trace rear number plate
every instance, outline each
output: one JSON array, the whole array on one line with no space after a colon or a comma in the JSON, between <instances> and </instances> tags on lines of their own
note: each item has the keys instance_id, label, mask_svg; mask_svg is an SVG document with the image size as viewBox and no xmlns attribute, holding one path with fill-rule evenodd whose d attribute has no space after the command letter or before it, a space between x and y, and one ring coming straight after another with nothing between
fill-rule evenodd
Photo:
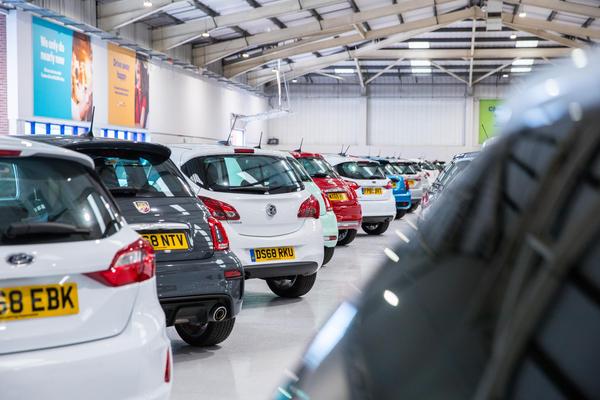
<instances>
[{"instance_id":1,"label":"rear number plate","mask_svg":"<svg viewBox=\"0 0 600 400\"><path fill-rule=\"evenodd\" d=\"M287 260L291 260L295 259L295 251L294 247L290 246L286 247L258 248L250 250L250 255L252 262L263 262L268 261Z\"/></svg>"},{"instance_id":2,"label":"rear number plate","mask_svg":"<svg viewBox=\"0 0 600 400\"><path fill-rule=\"evenodd\" d=\"M363 188L363 194L366 195L381 195L383 192L382 188Z\"/></svg>"},{"instance_id":3,"label":"rear number plate","mask_svg":"<svg viewBox=\"0 0 600 400\"><path fill-rule=\"evenodd\" d=\"M4 288L0 288L0 321L62 316L75 314L79 313L77 283L66 283L62 285L57 284L51 285L28 286Z\"/></svg>"},{"instance_id":4,"label":"rear number plate","mask_svg":"<svg viewBox=\"0 0 600 400\"><path fill-rule=\"evenodd\" d=\"M344 201L348 200L348 197L346 193L340 192L335 192L331 193L327 193L329 200L334 201Z\"/></svg>"},{"instance_id":5,"label":"rear number plate","mask_svg":"<svg viewBox=\"0 0 600 400\"><path fill-rule=\"evenodd\" d=\"M177 232L172 233L164 233L146 234L142 234L142 237L146 239L152 246L156 250L185 250L189 249L189 246L186 235L185 233Z\"/></svg>"}]
</instances>

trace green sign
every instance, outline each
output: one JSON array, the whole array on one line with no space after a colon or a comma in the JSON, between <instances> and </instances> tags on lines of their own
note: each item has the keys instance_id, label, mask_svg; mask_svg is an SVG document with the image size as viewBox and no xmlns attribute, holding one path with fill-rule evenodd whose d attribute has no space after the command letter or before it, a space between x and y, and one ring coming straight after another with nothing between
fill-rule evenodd
<instances>
[{"instance_id":1,"label":"green sign","mask_svg":"<svg viewBox=\"0 0 600 400\"><path fill-rule=\"evenodd\" d=\"M480 100L479 119L479 144L482 144L486 140L494 136L498 132L498 128L496 112L498 107L502 104L502 100L496 99L489 99L485 100Z\"/></svg>"}]
</instances>

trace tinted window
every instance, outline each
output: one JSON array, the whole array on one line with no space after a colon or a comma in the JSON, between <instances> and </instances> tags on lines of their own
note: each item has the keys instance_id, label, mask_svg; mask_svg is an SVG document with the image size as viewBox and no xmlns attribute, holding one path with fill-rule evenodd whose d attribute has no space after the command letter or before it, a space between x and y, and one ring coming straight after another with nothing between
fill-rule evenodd
<instances>
[{"instance_id":1,"label":"tinted window","mask_svg":"<svg viewBox=\"0 0 600 400\"><path fill-rule=\"evenodd\" d=\"M312 178L338 178L339 176L331 166L325 160L318 158L307 157L298 159L298 160L306 170Z\"/></svg>"},{"instance_id":2,"label":"tinted window","mask_svg":"<svg viewBox=\"0 0 600 400\"><path fill-rule=\"evenodd\" d=\"M288 161L283 158L272 156L249 154L230 154L201 157L193 159L185 163L182 167L183 172L193 181L200 186L206 189L222 192L239 192L263 194L284 193L302 190L304 186Z\"/></svg>"},{"instance_id":3,"label":"tinted window","mask_svg":"<svg viewBox=\"0 0 600 400\"><path fill-rule=\"evenodd\" d=\"M304 168L295 158L289 156L288 160L294 171L302 182L312 182L312 180L310 176Z\"/></svg>"},{"instance_id":4,"label":"tinted window","mask_svg":"<svg viewBox=\"0 0 600 400\"><path fill-rule=\"evenodd\" d=\"M384 173L378 163L372 162L356 162L347 162L336 165L337 170L342 176L354 179L385 179Z\"/></svg>"},{"instance_id":5,"label":"tinted window","mask_svg":"<svg viewBox=\"0 0 600 400\"><path fill-rule=\"evenodd\" d=\"M444 175L440 177L439 181L443 186L450 184L456 177L456 176L468 166L471 160L464 160L457 162L453 162L448 168L444 170L443 174Z\"/></svg>"},{"instance_id":6,"label":"tinted window","mask_svg":"<svg viewBox=\"0 0 600 400\"><path fill-rule=\"evenodd\" d=\"M397 169L400 174L406 174L408 175L415 174L418 172L409 164L394 164L395 168Z\"/></svg>"},{"instance_id":7,"label":"tinted window","mask_svg":"<svg viewBox=\"0 0 600 400\"><path fill-rule=\"evenodd\" d=\"M88 153L94 160L97 172L105 185L110 189L112 194L116 196L133 197L189 197L193 195L174 164L168 159L150 154L127 151L102 152Z\"/></svg>"},{"instance_id":8,"label":"tinted window","mask_svg":"<svg viewBox=\"0 0 600 400\"><path fill-rule=\"evenodd\" d=\"M26 158L3 158L0 162L0 244L58 242L98 239L112 234L120 227L115 205L101 185L86 168L78 163L57 159L49 159L38 157ZM53 228L69 229L72 231L59 233L51 230L43 234L41 230L48 229L53 224L64 224ZM23 230L36 228L37 233L17 234L19 230Z\"/></svg>"},{"instance_id":9,"label":"tinted window","mask_svg":"<svg viewBox=\"0 0 600 400\"><path fill-rule=\"evenodd\" d=\"M397 169L391 164L387 164L383 166L384 171L386 175L397 175L398 173Z\"/></svg>"}]
</instances>

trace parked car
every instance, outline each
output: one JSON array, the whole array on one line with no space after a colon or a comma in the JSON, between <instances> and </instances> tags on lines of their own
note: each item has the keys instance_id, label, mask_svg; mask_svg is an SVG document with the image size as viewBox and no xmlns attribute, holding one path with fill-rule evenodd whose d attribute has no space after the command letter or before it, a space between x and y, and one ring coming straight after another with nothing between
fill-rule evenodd
<instances>
[{"instance_id":1,"label":"parked car","mask_svg":"<svg viewBox=\"0 0 600 400\"><path fill-rule=\"evenodd\" d=\"M302 165L313 180L327 196L331 204L337 219L338 229L338 245L348 245L355 239L358 229L361 225L362 217L361 207L354 189L351 187L358 187L354 182L345 181L320 154L303 152L293 152L292 154Z\"/></svg>"},{"instance_id":2,"label":"parked car","mask_svg":"<svg viewBox=\"0 0 600 400\"><path fill-rule=\"evenodd\" d=\"M277 399L294 399L597 399L600 392L598 373L600 366L600 262L600 218L600 171L600 93L589 89L600 87L600 54L593 57L575 53L573 69L544 73L531 84L519 89L519 95L506 105L511 115L496 143L483 151L432 207L432 217L393 249L397 257L390 257L357 298L344 302L315 336L292 379L278 389Z\"/></svg>"},{"instance_id":3,"label":"parked car","mask_svg":"<svg viewBox=\"0 0 600 400\"><path fill-rule=\"evenodd\" d=\"M424 191L421 204L421 209L420 218L424 219L428 212L429 208L437 199L445 188L454 181L457 176L472 162L479 153L480 152L470 152L456 155L453 159L441 173L435 181L431 185L428 190Z\"/></svg>"},{"instance_id":4,"label":"parked car","mask_svg":"<svg viewBox=\"0 0 600 400\"><path fill-rule=\"evenodd\" d=\"M170 342L166 334L165 319L156 295L155 256L152 247L123 221L117 206L96 175L92 159L81 154L25 140L0 136L0 363L1 399L6 400L46 398L51 399L167 399L170 393L172 368Z\"/></svg>"},{"instance_id":5,"label":"parked car","mask_svg":"<svg viewBox=\"0 0 600 400\"><path fill-rule=\"evenodd\" d=\"M388 228L391 221L395 218L396 212L396 203L393 194L393 187L391 181L385 177L385 175L379 164L374 161L366 159L341 155L330 155L328 154L323 156L346 181L350 182L357 195L362 211L362 228L368 235L379 235L385 232Z\"/></svg>"},{"instance_id":6,"label":"parked car","mask_svg":"<svg viewBox=\"0 0 600 400\"><path fill-rule=\"evenodd\" d=\"M387 178L391 180L392 184L393 192L396 204L396 219L402 218L408 211L411 207L411 194L409 189L405 183L402 175L402 171L398 168L388 159L380 157L371 157L370 159L378 162L381 166Z\"/></svg>"},{"instance_id":7,"label":"parked car","mask_svg":"<svg viewBox=\"0 0 600 400\"><path fill-rule=\"evenodd\" d=\"M397 169L404 179L405 183L409 189L411 196L411 206L407 212L414 212L418 207L420 205L423 193L423 179L415 167L415 164L409 161L403 160L391 160L392 165Z\"/></svg>"},{"instance_id":8,"label":"parked car","mask_svg":"<svg viewBox=\"0 0 600 400\"><path fill-rule=\"evenodd\" d=\"M324 244L319 202L298 177L287 159L281 152L256 149L214 145L172 145L172 159L183 172L197 187L197 193L214 217L222 221L233 250L242 261L247 279L256 278L265 279L270 289L280 297L298 297L310 292L324 259Z\"/></svg>"},{"instance_id":9,"label":"parked car","mask_svg":"<svg viewBox=\"0 0 600 400\"><path fill-rule=\"evenodd\" d=\"M426 160L422 159L416 159L411 161L418 163L417 164L421 169L424 173L428 181L429 185L431 185L439 175L440 171L434 164Z\"/></svg>"},{"instance_id":10,"label":"parked car","mask_svg":"<svg viewBox=\"0 0 600 400\"><path fill-rule=\"evenodd\" d=\"M421 160L414 159L412 160L407 160L417 172L418 175L421 179L421 183L423 191L424 190L428 189L430 185L430 181L428 176L428 172L423 168L421 164Z\"/></svg>"},{"instance_id":11,"label":"parked car","mask_svg":"<svg viewBox=\"0 0 600 400\"><path fill-rule=\"evenodd\" d=\"M181 338L187 343L194 346L208 346L217 344L225 340L233 330L235 319L241 308L243 296L243 271L240 261L229 249L229 241L222 223L214 218L194 195L186 182L185 178L169 158L172 152L166 147L158 144L142 143L114 139L52 136L34 136L32 139L78 151L90 156L101 179L115 199L123 216L132 227L150 242L156 252L158 297L166 315L167 326L174 325Z\"/></svg>"}]
</instances>

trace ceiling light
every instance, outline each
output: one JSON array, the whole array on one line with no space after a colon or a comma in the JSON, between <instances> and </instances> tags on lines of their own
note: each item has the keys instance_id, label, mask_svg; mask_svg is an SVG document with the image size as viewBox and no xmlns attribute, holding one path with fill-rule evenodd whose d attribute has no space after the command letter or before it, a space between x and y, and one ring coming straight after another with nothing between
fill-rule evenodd
<instances>
[{"instance_id":1,"label":"ceiling light","mask_svg":"<svg viewBox=\"0 0 600 400\"><path fill-rule=\"evenodd\" d=\"M355 73L355 70L352 68L334 68L334 73L337 74L351 74Z\"/></svg>"},{"instance_id":2,"label":"ceiling light","mask_svg":"<svg viewBox=\"0 0 600 400\"><path fill-rule=\"evenodd\" d=\"M517 59L512 62L512 65L517 66L530 66L534 64L534 59Z\"/></svg>"},{"instance_id":3,"label":"ceiling light","mask_svg":"<svg viewBox=\"0 0 600 400\"><path fill-rule=\"evenodd\" d=\"M274 73L277 73L279 71L275 68L273 68L270 70Z\"/></svg>"},{"instance_id":4,"label":"ceiling light","mask_svg":"<svg viewBox=\"0 0 600 400\"><path fill-rule=\"evenodd\" d=\"M531 48L538 47L539 41L537 40L518 40L515 45L518 49L519 47L523 48Z\"/></svg>"},{"instance_id":5,"label":"ceiling light","mask_svg":"<svg viewBox=\"0 0 600 400\"><path fill-rule=\"evenodd\" d=\"M250 56L248 53L244 52L243 54L242 52L242 57L245 58L249 58Z\"/></svg>"},{"instance_id":6,"label":"ceiling light","mask_svg":"<svg viewBox=\"0 0 600 400\"><path fill-rule=\"evenodd\" d=\"M147 8L154 6L152 2L148 0L144 0L143 2L143 6Z\"/></svg>"},{"instance_id":7,"label":"ceiling light","mask_svg":"<svg viewBox=\"0 0 600 400\"><path fill-rule=\"evenodd\" d=\"M431 61L429 60L411 60L411 66L414 67L427 67L431 66Z\"/></svg>"},{"instance_id":8,"label":"ceiling light","mask_svg":"<svg viewBox=\"0 0 600 400\"><path fill-rule=\"evenodd\" d=\"M204 32L200 35L205 38L206 38L210 37L210 33L208 32Z\"/></svg>"},{"instance_id":9,"label":"ceiling light","mask_svg":"<svg viewBox=\"0 0 600 400\"><path fill-rule=\"evenodd\" d=\"M399 302L399 299L395 293L389 290L385 290L383 294L383 297L386 302L394 307L398 306Z\"/></svg>"},{"instance_id":10,"label":"ceiling light","mask_svg":"<svg viewBox=\"0 0 600 400\"><path fill-rule=\"evenodd\" d=\"M292 83L298 83L298 80L296 79L292 79Z\"/></svg>"},{"instance_id":11,"label":"ceiling light","mask_svg":"<svg viewBox=\"0 0 600 400\"><path fill-rule=\"evenodd\" d=\"M522 73L531 72L531 67L512 67L511 69L511 73Z\"/></svg>"},{"instance_id":12,"label":"ceiling light","mask_svg":"<svg viewBox=\"0 0 600 400\"><path fill-rule=\"evenodd\" d=\"M515 40L517 37L517 35L513 33L513 34L510 35L510 39L513 40Z\"/></svg>"},{"instance_id":13,"label":"ceiling light","mask_svg":"<svg viewBox=\"0 0 600 400\"><path fill-rule=\"evenodd\" d=\"M588 63L587 58L585 51L579 48L575 48L571 53L571 57L572 61L576 67L581 69L582 68L586 67Z\"/></svg>"},{"instance_id":14,"label":"ceiling light","mask_svg":"<svg viewBox=\"0 0 600 400\"><path fill-rule=\"evenodd\" d=\"M527 14L525 13L527 12L522 11L524 12L520 12L519 15L520 18L525 18Z\"/></svg>"},{"instance_id":15,"label":"ceiling light","mask_svg":"<svg viewBox=\"0 0 600 400\"><path fill-rule=\"evenodd\" d=\"M410 49L429 49L430 47L430 43L426 41L412 41L407 43Z\"/></svg>"},{"instance_id":16,"label":"ceiling light","mask_svg":"<svg viewBox=\"0 0 600 400\"><path fill-rule=\"evenodd\" d=\"M503 73L502 78L508 78L509 75L508 74L504 74Z\"/></svg>"},{"instance_id":17,"label":"ceiling light","mask_svg":"<svg viewBox=\"0 0 600 400\"><path fill-rule=\"evenodd\" d=\"M412 73L415 74L430 74L432 71L432 69L430 68L412 68Z\"/></svg>"}]
</instances>

